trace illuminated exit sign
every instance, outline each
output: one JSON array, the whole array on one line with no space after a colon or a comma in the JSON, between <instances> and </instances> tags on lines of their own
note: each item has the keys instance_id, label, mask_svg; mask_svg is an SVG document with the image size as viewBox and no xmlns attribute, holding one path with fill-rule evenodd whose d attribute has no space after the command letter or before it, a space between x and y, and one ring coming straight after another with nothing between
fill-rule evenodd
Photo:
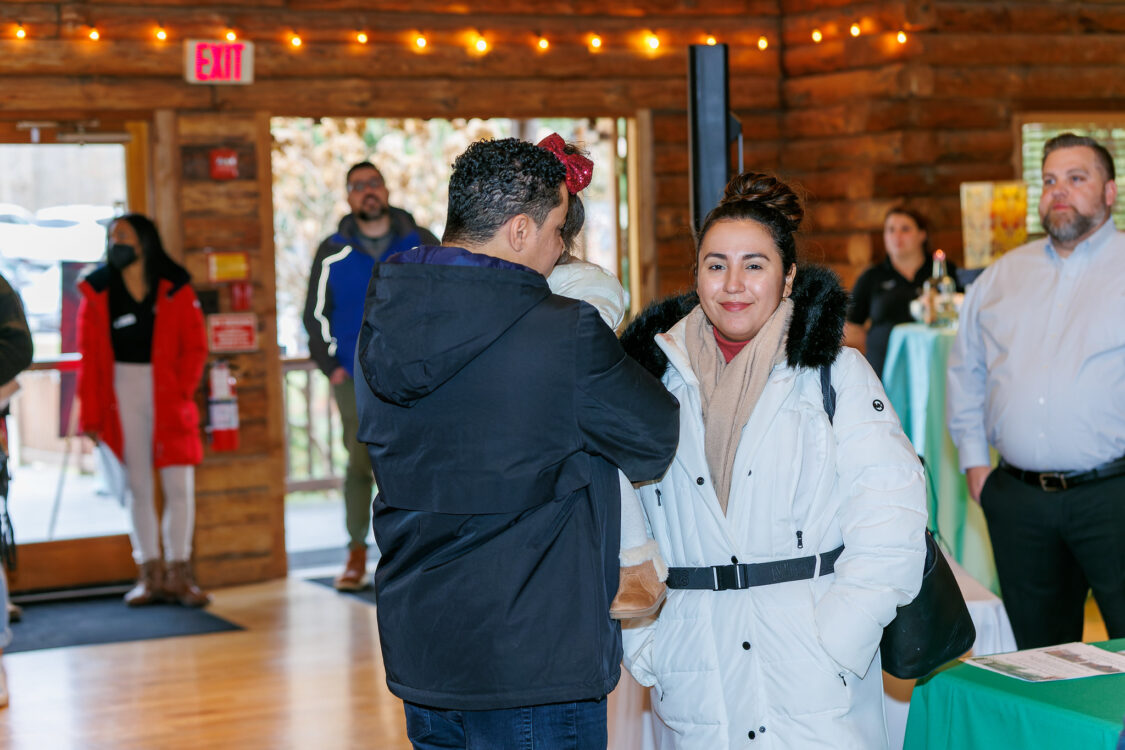
<instances>
[{"instance_id":1,"label":"illuminated exit sign","mask_svg":"<svg viewBox=\"0 0 1125 750\"><path fill-rule=\"evenodd\" d=\"M254 53L252 43L239 40L234 42L211 40L185 40L184 45L185 80L190 83L201 84L249 84L253 82Z\"/></svg>"}]
</instances>

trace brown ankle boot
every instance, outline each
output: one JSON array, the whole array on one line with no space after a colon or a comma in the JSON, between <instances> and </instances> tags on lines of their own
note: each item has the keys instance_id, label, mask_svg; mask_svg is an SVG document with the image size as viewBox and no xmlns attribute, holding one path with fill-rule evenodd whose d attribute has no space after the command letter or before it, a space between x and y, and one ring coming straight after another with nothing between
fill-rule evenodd
<instances>
[{"instance_id":1,"label":"brown ankle boot","mask_svg":"<svg viewBox=\"0 0 1125 750\"><path fill-rule=\"evenodd\" d=\"M169 563L164 585L164 592L166 597L186 607L201 607L207 605L210 601L210 596L197 585L195 581L190 561L174 561Z\"/></svg>"},{"instance_id":2,"label":"brown ankle boot","mask_svg":"<svg viewBox=\"0 0 1125 750\"><path fill-rule=\"evenodd\" d=\"M366 573L366 549L362 547L351 547L349 551L347 562L344 571L334 580L334 587L340 591L358 591L364 589L368 584Z\"/></svg>"},{"instance_id":3,"label":"brown ankle boot","mask_svg":"<svg viewBox=\"0 0 1125 750\"><path fill-rule=\"evenodd\" d=\"M123 597L128 606L142 606L157 603L163 600L162 596L164 579L162 561L158 559L148 561L141 564L137 584Z\"/></svg>"}]
</instances>

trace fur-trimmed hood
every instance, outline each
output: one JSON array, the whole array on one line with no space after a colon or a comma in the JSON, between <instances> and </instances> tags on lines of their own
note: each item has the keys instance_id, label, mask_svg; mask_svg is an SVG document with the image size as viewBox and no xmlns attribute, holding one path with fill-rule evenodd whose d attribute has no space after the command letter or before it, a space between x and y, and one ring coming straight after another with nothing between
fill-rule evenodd
<instances>
[{"instance_id":1,"label":"fur-trimmed hood","mask_svg":"<svg viewBox=\"0 0 1125 750\"><path fill-rule=\"evenodd\" d=\"M815 368L833 363L840 351L848 297L835 273L821 265L798 266L791 295L794 305L793 315L786 343L787 364L791 367ZM668 358L656 343L654 337L669 330L698 304L698 295L693 291L652 303L631 322L620 338L626 352L656 377L662 377L668 365Z\"/></svg>"}]
</instances>

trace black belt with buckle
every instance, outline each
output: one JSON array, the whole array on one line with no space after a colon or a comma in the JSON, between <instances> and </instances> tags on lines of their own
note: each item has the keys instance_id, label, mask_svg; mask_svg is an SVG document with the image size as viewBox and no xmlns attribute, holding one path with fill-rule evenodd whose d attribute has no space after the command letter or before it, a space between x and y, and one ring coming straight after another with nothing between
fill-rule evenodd
<instances>
[{"instance_id":1,"label":"black belt with buckle","mask_svg":"<svg viewBox=\"0 0 1125 750\"><path fill-rule=\"evenodd\" d=\"M819 555L760 563L748 563L703 567L669 567L666 584L669 589L740 590L756 586L810 579L817 575L817 559L820 559L819 575L823 576L834 572L834 564L844 550L844 544L833 550Z\"/></svg>"},{"instance_id":2,"label":"black belt with buckle","mask_svg":"<svg viewBox=\"0 0 1125 750\"><path fill-rule=\"evenodd\" d=\"M1086 471L1074 472L1036 472L1023 470L1013 466L1002 459L999 464L999 468L1016 478L1028 484L1039 488L1046 492L1052 492L1069 489L1079 485L1125 474L1125 456Z\"/></svg>"}]
</instances>

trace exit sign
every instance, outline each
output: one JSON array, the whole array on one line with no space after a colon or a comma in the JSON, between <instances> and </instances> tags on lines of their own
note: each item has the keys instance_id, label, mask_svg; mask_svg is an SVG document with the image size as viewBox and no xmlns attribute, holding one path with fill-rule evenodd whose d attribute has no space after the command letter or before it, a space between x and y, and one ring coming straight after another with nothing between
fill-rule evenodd
<instances>
[{"instance_id":1,"label":"exit sign","mask_svg":"<svg viewBox=\"0 0 1125 750\"><path fill-rule=\"evenodd\" d=\"M184 40L184 73L187 82L198 84L249 84L253 82L254 53L252 43L239 40L234 42L211 40Z\"/></svg>"}]
</instances>

